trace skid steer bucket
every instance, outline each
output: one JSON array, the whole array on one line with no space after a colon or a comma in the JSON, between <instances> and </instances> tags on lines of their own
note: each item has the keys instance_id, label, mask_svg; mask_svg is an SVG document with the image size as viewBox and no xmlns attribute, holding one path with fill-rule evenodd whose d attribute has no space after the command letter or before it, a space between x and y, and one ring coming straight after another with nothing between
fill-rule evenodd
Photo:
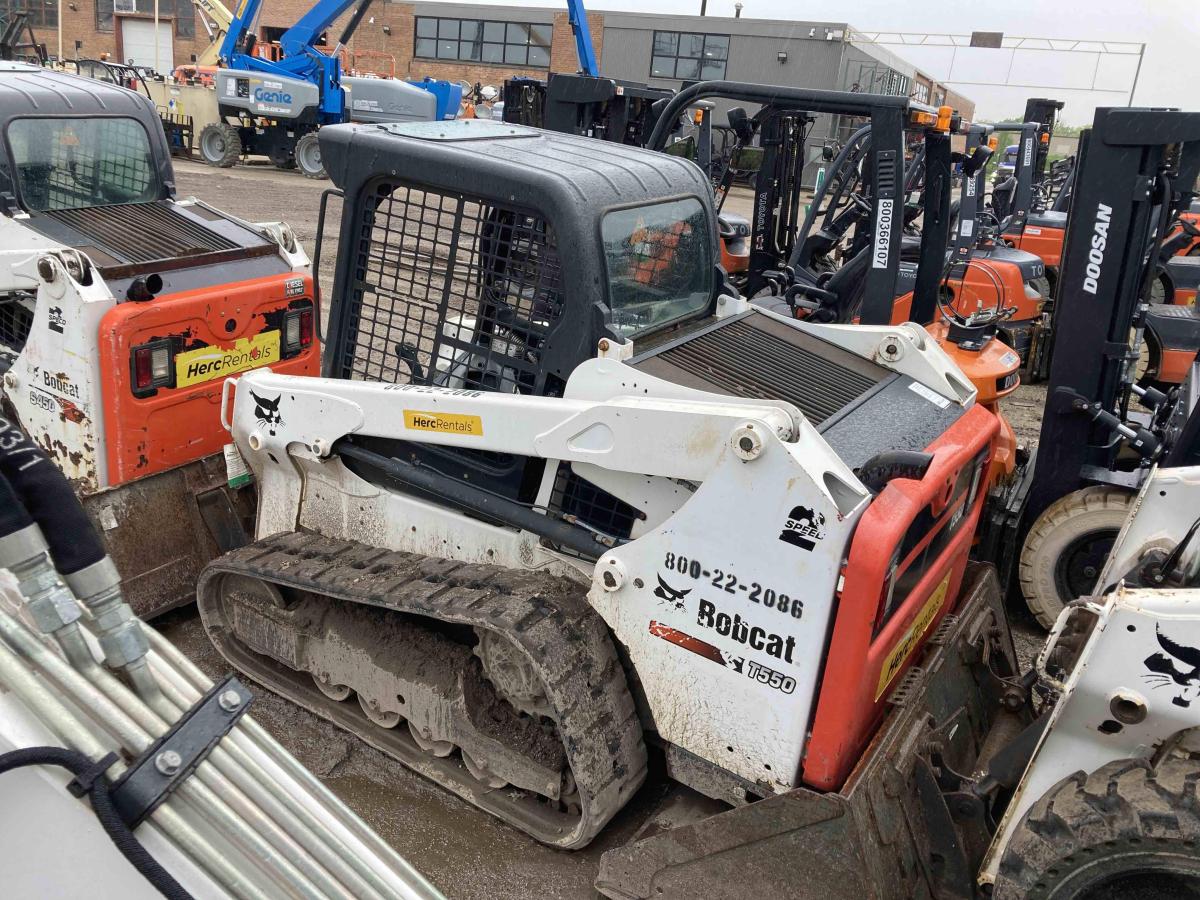
<instances>
[{"instance_id":1,"label":"skid steer bucket","mask_svg":"<svg viewBox=\"0 0 1200 900\"><path fill-rule=\"evenodd\" d=\"M961 604L932 637L921 661L897 685L890 698L892 713L841 792L821 793L802 788L654 834L642 833L636 841L603 854L596 887L612 898L691 897L745 897L745 885L754 884L756 896L842 898L972 897L977 863L989 842L985 801L972 793L952 791L953 772L968 774L982 767L991 750L1027 723L1003 710L1003 697L1009 685L995 674L1016 671L1016 656L1005 620L998 582L992 567L973 564L966 573Z\"/></svg>"}]
</instances>

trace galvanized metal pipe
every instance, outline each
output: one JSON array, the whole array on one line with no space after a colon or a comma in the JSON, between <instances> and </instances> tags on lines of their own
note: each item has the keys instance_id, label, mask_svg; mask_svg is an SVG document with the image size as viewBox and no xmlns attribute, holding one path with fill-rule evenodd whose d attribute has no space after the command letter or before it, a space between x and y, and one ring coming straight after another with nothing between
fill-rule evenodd
<instances>
[{"instance_id":1,"label":"galvanized metal pipe","mask_svg":"<svg viewBox=\"0 0 1200 900\"><path fill-rule=\"evenodd\" d=\"M83 723L43 684L30 672L7 642L0 640L0 679L29 709L37 711L39 717L67 746L80 752L91 759L98 761L108 754L109 748L99 741ZM236 896L248 900L273 900L245 880L219 851L165 802L151 814L150 821L160 828L190 858L219 884ZM107 771L112 777L118 776L127 768L119 760Z\"/></svg>"},{"instance_id":2,"label":"galvanized metal pipe","mask_svg":"<svg viewBox=\"0 0 1200 900\"><path fill-rule=\"evenodd\" d=\"M357 900L382 900L393 892L385 880L301 804L275 784L274 779L238 747L227 740L219 744L197 771L198 776L233 803L236 810L260 820L264 812L268 819L265 830L275 846L285 852L296 849L286 843L285 836L314 858L324 869L317 868L302 856L298 857L299 867L316 883L335 893L339 891ZM81 674L98 688L153 739L164 733L191 705L172 684L155 681L154 700L144 704L120 682L94 661L89 652L90 665ZM337 880L331 883L328 872Z\"/></svg>"},{"instance_id":3,"label":"galvanized metal pipe","mask_svg":"<svg viewBox=\"0 0 1200 900\"><path fill-rule=\"evenodd\" d=\"M215 748L209 758L212 763L283 826L290 836L343 882L354 898L386 898L393 892L384 879L314 815L286 791L281 789L270 775L234 741L225 740ZM182 711L192 706L177 687L164 679L160 684L165 701Z\"/></svg>"},{"instance_id":4,"label":"galvanized metal pipe","mask_svg":"<svg viewBox=\"0 0 1200 900\"><path fill-rule=\"evenodd\" d=\"M344 827L369 850L401 874L413 897L419 900L442 900L442 895L410 864L336 797L331 790L281 746L252 716L246 715L228 737L249 752L257 751L281 768L317 799L327 805ZM151 647L168 665L169 672L179 677L179 686L185 700L192 703L213 686L211 680L178 648L153 628L146 628L146 633Z\"/></svg>"},{"instance_id":5,"label":"galvanized metal pipe","mask_svg":"<svg viewBox=\"0 0 1200 900\"><path fill-rule=\"evenodd\" d=\"M242 844L268 873L276 872L285 876L296 896L313 900L330 896L351 895L318 867L311 863L263 812L237 791L228 780L205 763L197 768L196 777L185 780L177 789L178 795L192 800L199 811L220 830ZM53 653L20 623L5 612L0 611L0 633L8 643L83 708L90 709L127 749L140 754L153 743L151 734L107 696L102 690ZM163 733L166 728L145 710L140 717ZM279 849L257 832L256 827L272 836ZM100 680L115 681L110 674L99 670ZM209 782L220 787L225 797L219 796ZM246 819L239 819L231 805ZM294 860L285 855L290 850ZM319 889L313 878L323 885Z\"/></svg>"}]
</instances>

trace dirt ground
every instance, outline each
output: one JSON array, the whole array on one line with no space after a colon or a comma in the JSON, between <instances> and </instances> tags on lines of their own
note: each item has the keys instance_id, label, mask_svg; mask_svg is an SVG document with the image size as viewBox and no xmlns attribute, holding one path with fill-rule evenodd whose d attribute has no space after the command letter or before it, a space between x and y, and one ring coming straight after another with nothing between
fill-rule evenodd
<instances>
[{"instance_id":1,"label":"dirt ground","mask_svg":"<svg viewBox=\"0 0 1200 900\"><path fill-rule=\"evenodd\" d=\"M592 884L602 852L629 841L668 796L684 792L653 777L594 843L583 851L568 853L548 849L472 807L320 719L263 690L258 690L253 714L282 743L452 900L499 900L503 898L594 898ZM286 220L310 254L315 244L320 194L333 185L263 165L216 170L198 163L176 162L177 196L195 196L231 214L253 221ZM216 676L228 670L205 636L193 607L161 619L157 625L209 675ZM1045 390L1023 386L1006 404L1007 413L1023 442L1035 442ZM331 199L319 272L326 293L332 288L340 203ZM1041 638L1031 626L1021 625L1018 637L1027 660ZM750 211L749 194L740 190L730 197L729 208L745 215Z\"/></svg>"}]
</instances>

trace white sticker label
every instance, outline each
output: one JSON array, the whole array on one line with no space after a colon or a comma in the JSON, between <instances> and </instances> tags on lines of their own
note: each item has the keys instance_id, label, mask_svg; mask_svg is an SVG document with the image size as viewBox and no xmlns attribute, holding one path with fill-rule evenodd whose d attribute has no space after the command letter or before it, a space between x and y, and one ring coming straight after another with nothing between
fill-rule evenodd
<instances>
[{"instance_id":1,"label":"white sticker label","mask_svg":"<svg viewBox=\"0 0 1200 900\"><path fill-rule=\"evenodd\" d=\"M872 259L872 268L886 268L889 262L891 235L893 224L893 212L894 200L885 198L878 201L878 217L875 232L875 238Z\"/></svg>"},{"instance_id":2,"label":"white sticker label","mask_svg":"<svg viewBox=\"0 0 1200 900\"><path fill-rule=\"evenodd\" d=\"M1019 359L1018 355L1012 351L1008 351L1000 358L1000 365L1006 367L1015 364Z\"/></svg>"},{"instance_id":3,"label":"white sticker label","mask_svg":"<svg viewBox=\"0 0 1200 900\"><path fill-rule=\"evenodd\" d=\"M917 382L910 382L909 389L916 393L943 410L950 405L950 401L935 392L924 385Z\"/></svg>"},{"instance_id":4,"label":"white sticker label","mask_svg":"<svg viewBox=\"0 0 1200 900\"><path fill-rule=\"evenodd\" d=\"M1030 235L1041 235L1042 233L1041 228L1031 227L1026 226L1025 232Z\"/></svg>"},{"instance_id":5,"label":"white sticker label","mask_svg":"<svg viewBox=\"0 0 1200 900\"><path fill-rule=\"evenodd\" d=\"M235 443L230 443L223 446L223 452L227 473L227 483L232 488L239 488L249 483L253 477Z\"/></svg>"},{"instance_id":6,"label":"white sticker label","mask_svg":"<svg viewBox=\"0 0 1200 900\"><path fill-rule=\"evenodd\" d=\"M236 79L230 78L225 81L226 89L226 94L228 97L232 97L236 96Z\"/></svg>"},{"instance_id":7,"label":"white sticker label","mask_svg":"<svg viewBox=\"0 0 1200 900\"><path fill-rule=\"evenodd\" d=\"M972 237L974 230L974 219L966 218L962 220L960 232L963 237Z\"/></svg>"},{"instance_id":8,"label":"white sticker label","mask_svg":"<svg viewBox=\"0 0 1200 900\"><path fill-rule=\"evenodd\" d=\"M101 526L104 531L111 531L117 528L119 523L112 507L108 506L101 508L99 516Z\"/></svg>"}]
</instances>

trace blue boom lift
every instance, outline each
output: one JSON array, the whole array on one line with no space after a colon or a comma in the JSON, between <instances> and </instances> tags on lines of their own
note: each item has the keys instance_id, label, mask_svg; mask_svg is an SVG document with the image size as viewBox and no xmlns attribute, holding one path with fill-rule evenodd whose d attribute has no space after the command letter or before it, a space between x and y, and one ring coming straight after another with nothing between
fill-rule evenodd
<instances>
[{"instance_id":1,"label":"blue boom lift","mask_svg":"<svg viewBox=\"0 0 1200 900\"><path fill-rule=\"evenodd\" d=\"M278 59L268 59L255 55L255 24L264 0L244 0L234 15L220 48L220 67L215 76L220 120L203 128L199 142L201 154L207 163L221 167L233 166L245 154L265 155L279 168L297 168L308 177L325 178L316 132L321 126L349 121L366 122L424 121L438 118L437 99L433 92L397 79L360 78L343 75L338 52L353 34L370 6L370 0L320 0L280 37ZM316 47L322 36L338 18L354 10L333 49L326 53Z\"/></svg>"}]
</instances>

